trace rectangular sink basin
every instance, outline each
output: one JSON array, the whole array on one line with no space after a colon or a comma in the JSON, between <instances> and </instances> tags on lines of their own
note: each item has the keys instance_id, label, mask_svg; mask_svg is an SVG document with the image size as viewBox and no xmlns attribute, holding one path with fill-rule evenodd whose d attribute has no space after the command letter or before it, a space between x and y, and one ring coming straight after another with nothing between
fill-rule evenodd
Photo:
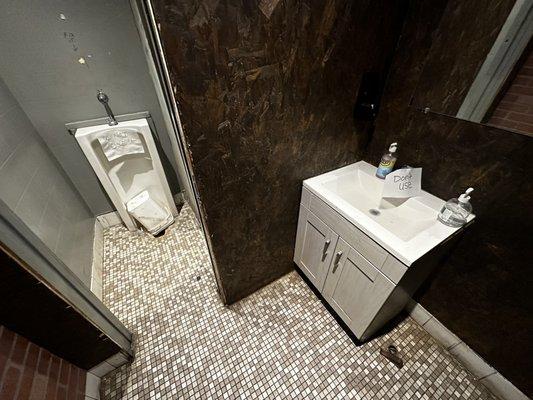
<instances>
[{"instance_id":1,"label":"rectangular sink basin","mask_svg":"<svg viewBox=\"0 0 533 400\"><path fill-rule=\"evenodd\" d=\"M375 177L376 167L362 161L356 163L304 181L304 186L320 198L399 259L405 264L409 265L424 254L459 230L444 225L437 220L437 215L444 204L443 200L424 191L418 196L405 199L382 198L384 180ZM473 214L469 220L473 219Z\"/></svg>"}]
</instances>

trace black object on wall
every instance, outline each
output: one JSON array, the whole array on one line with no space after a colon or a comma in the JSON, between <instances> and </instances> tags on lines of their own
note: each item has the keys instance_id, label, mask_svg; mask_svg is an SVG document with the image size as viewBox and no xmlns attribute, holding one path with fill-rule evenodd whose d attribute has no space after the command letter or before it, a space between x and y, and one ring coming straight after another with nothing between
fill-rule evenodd
<instances>
[{"instance_id":1,"label":"black object on wall","mask_svg":"<svg viewBox=\"0 0 533 400\"><path fill-rule=\"evenodd\" d=\"M310 0L271 2L272 9L257 1L227 0L216 2L193 0L155 0L153 3L172 80L175 86L187 143L192 157L192 165L225 300L231 304L291 270L302 180L360 159L367 140L368 131L357 126L354 120L354 107L362 75L367 71L376 71L383 76L398 39L406 7L406 1L330 0L318 3Z\"/></svg>"},{"instance_id":2,"label":"black object on wall","mask_svg":"<svg viewBox=\"0 0 533 400\"><path fill-rule=\"evenodd\" d=\"M58 356L83 369L90 369L109 357L119 352L120 348L68 303L56 294L41 281L25 269L23 261L16 259L0 242L0 324L21 335Z\"/></svg>"},{"instance_id":3,"label":"black object on wall","mask_svg":"<svg viewBox=\"0 0 533 400\"><path fill-rule=\"evenodd\" d=\"M381 91L380 79L378 74L371 72L367 72L362 75L354 111L354 116L356 120L370 121L374 121L378 114Z\"/></svg>"},{"instance_id":4,"label":"black object on wall","mask_svg":"<svg viewBox=\"0 0 533 400\"><path fill-rule=\"evenodd\" d=\"M442 56L449 64L439 66L442 71L456 71L450 53L462 51L463 43L457 40L457 48L447 47L445 57L432 48L432 38L440 36L436 32L443 13L442 21L451 21L450 10L459 10L455 16L467 22L475 19L478 24L484 20L477 14L486 7L486 2L479 0L477 6L471 4L473 0L457 0L430 2L413 0L384 95L372 142L365 156L367 161L375 164L390 142L400 142L399 162L423 167L423 188L445 199L455 197L468 186L476 187L472 202L477 218L436 274L415 296L417 300L501 373L529 396L533 396L533 349L530 336L533 331L532 258L531 233L533 229L533 217L530 204L533 197L533 183L530 176L533 139L527 136L431 113L426 115L408 106L410 99L423 86L425 99L430 99L432 89L436 94L435 99L441 98L442 90L438 79L431 80L426 68L423 85L418 84L428 56L430 65L438 65L432 58ZM464 82L457 79L446 82L448 93L453 93L453 81L462 89ZM456 107L457 102L445 95L447 107ZM462 74L461 80L472 80L472 76ZM475 15L465 15L466 10L477 10ZM477 71L472 67L471 75Z\"/></svg>"}]
</instances>

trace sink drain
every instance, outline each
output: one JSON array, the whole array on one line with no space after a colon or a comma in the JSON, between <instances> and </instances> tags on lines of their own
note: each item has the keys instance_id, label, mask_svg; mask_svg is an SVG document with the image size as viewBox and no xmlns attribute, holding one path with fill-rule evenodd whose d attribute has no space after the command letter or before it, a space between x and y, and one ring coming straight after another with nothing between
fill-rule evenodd
<instances>
[{"instance_id":1,"label":"sink drain","mask_svg":"<svg viewBox=\"0 0 533 400\"><path fill-rule=\"evenodd\" d=\"M371 209L370 208L369 213L375 216L377 216L381 214L379 210L375 209Z\"/></svg>"}]
</instances>

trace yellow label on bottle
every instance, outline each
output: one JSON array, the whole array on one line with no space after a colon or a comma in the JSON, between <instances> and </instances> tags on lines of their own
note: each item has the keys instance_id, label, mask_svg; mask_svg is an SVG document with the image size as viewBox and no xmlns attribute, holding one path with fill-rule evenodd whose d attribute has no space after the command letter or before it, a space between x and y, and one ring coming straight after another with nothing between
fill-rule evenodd
<instances>
[{"instance_id":1,"label":"yellow label on bottle","mask_svg":"<svg viewBox=\"0 0 533 400\"><path fill-rule=\"evenodd\" d=\"M392 168L393 164L394 164L394 160L385 160L380 162L379 168Z\"/></svg>"}]
</instances>

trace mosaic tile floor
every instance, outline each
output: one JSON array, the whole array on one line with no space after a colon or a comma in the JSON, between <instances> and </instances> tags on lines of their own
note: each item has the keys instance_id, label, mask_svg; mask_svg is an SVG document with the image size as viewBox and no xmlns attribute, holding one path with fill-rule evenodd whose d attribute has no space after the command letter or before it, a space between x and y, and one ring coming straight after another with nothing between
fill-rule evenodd
<instances>
[{"instance_id":1,"label":"mosaic tile floor","mask_svg":"<svg viewBox=\"0 0 533 400\"><path fill-rule=\"evenodd\" d=\"M135 359L131 365L124 367L102 379L102 398L107 400L124 399L484 399L495 398L411 319L407 318L389 333L364 345L356 346L296 272L291 273L231 307L224 307L219 299L204 239L194 222L191 209L185 206L173 227L161 238L132 233L121 227L110 228L104 232L104 301L135 335ZM379 355L379 348L390 342L396 343L405 364L402 369L398 369Z\"/></svg>"}]
</instances>

